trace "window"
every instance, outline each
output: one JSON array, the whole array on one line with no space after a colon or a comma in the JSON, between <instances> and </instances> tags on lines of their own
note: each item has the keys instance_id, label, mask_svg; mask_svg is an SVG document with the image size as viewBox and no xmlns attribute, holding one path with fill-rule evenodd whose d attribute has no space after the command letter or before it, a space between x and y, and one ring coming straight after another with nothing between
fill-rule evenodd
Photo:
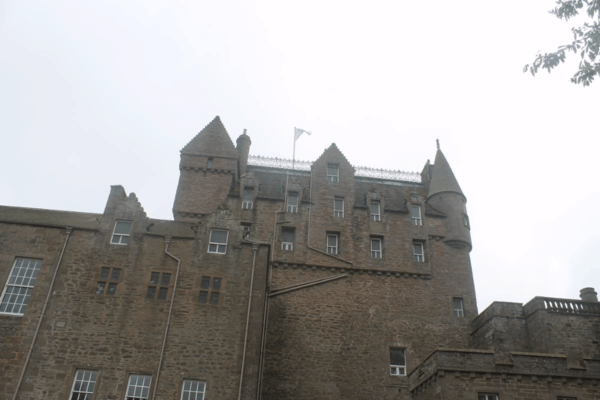
<instances>
[{"instance_id":1,"label":"window","mask_svg":"<svg viewBox=\"0 0 600 400\"><path fill-rule=\"evenodd\" d=\"M478 400L497 400L499 399L498 394L480 393L478 395Z\"/></svg>"},{"instance_id":2,"label":"window","mask_svg":"<svg viewBox=\"0 0 600 400\"><path fill-rule=\"evenodd\" d=\"M419 242L413 242L413 249L414 261L417 262L424 262L424 248L423 243Z\"/></svg>"},{"instance_id":3,"label":"window","mask_svg":"<svg viewBox=\"0 0 600 400\"><path fill-rule=\"evenodd\" d=\"M415 204L411 205L411 214L413 225L420 226L422 225L421 210L421 206L419 205L413 205Z\"/></svg>"},{"instance_id":4,"label":"window","mask_svg":"<svg viewBox=\"0 0 600 400\"><path fill-rule=\"evenodd\" d=\"M380 208L380 202L378 201L371 201L370 210L371 216L371 220L377 222L381 221Z\"/></svg>"},{"instance_id":5,"label":"window","mask_svg":"<svg viewBox=\"0 0 600 400\"><path fill-rule=\"evenodd\" d=\"M254 188L250 187L245 187L243 193L242 209L252 209L253 206Z\"/></svg>"},{"instance_id":6,"label":"window","mask_svg":"<svg viewBox=\"0 0 600 400\"><path fill-rule=\"evenodd\" d=\"M380 238L371 238L371 257L374 258L382 258L382 239Z\"/></svg>"},{"instance_id":7,"label":"window","mask_svg":"<svg viewBox=\"0 0 600 400\"><path fill-rule=\"evenodd\" d=\"M466 205L466 201L464 201L463 204L463 216L464 226L470 229L469 218L467 212Z\"/></svg>"},{"instance_id":8,"label":"window","mask_svg":"<svg viewBox=\"0 0 600 400\"><path fill-rule=\"evenodd\" d=\"M298 192L290 192L288 193L287 206L287 212L296 213L298 210Z\"/></svg>"},{"instance_id":9,"label":"window","mask_svg":"<svg viewBox=\"0 0 600 400\"><path fill-rule=\"evenodd\" d=\"M23 258L16 258L7 282L0 297L0 314L23 315L26 307L29 301L38 275L42 264L42 260Z\"/></svg>"},{"instance_id":10,"label":"window","mask_svg":"<svg viewBox=\"0 0 600 400\"><path fill-rule=\"evenodd\" d=\"M328 233L327 236L327 253L330 254L334 254L332 255L338 254L338 248L339 236L338 234Z\"/></svg>"},{"instance_id":11,"label":"window","mask_svg":"<svg viewBox=\"0 0 600 400\"><path fill-rule=\"evenodd\" d=\"M339 182L339 165L337 164L328 164L327 167L327 178L328 182Z\"/></svg>"},{"instance_id":12,"label":"window","mask_svg":"<svg viewBox=\"0 0 600 400\"><path fill-rule=\"evenodd\" d=\"M575 397L571 397L559 396L558 395L557 400L577 400L577 398Z\"/></svg>"},{"instance_id":13,"label":"window","mask_svg":"<svg viewBox=\"0 0 600 400\"><path fill-rule=\"evenodd\" d=\"M148 375L130 375L125 400L143 400L148 399L152 377Z\"/></svg>"},{"instance_id":14,"label":"window","mask_svg":"<svg viewBox=\"0 0 600 400\"><path fill-rule=\"evenodd\" d=\"M217 305L219 304L221 285L222 287L222 278L216 277L203 276L201 280L200 291L198 300L200 304L206 304Z\"/></svg>"},{"instance_id":15,"label":"window","mask_svg":"<svg viewBox=\"0 0 600 400\"><path fill-rule=\"evenodd\" d=\"M251 228L251 223L246 223L242 222L241 225L243 228L243 238L249 237Z\"/></svg>"},{"instance_id":16,"label":"window","mask_svg":"<svg viewBox=\"0 0 600 400\"><path fill-rule=\"evenodd\" d=\"M334 202L334 217L344 217L344 199L340 197L335 197Z\"/></svg>"},{"instance_id":17,"label":"window","mask_svg":"<svg viewBox=\"0 0 600 400\"><path fill-rule=\"evenodd\" d=\"M213 167L213 158L211 157L212 158L208 158L207 163L207 169L212 169Z\"/></svg>"},{"instance_id":18,"label":"window","mask_svg":"<svg viewBox=\"0 0 600 400\"><path fill-rule=\"evenodd\" d=\"M71 393L70 400L91 400L93 395L97 379L98 373L97 371L83 370L77 370L76 373Z\"/></svg>"},{"instance_id":19,"label":"window","mask_svg":"<svg viewBox=\"0 0 600 400\"><path fill-rule=\"evenodd\" d=\"M282 248L283 250L292 251L293 249L293 244L294 240L295 232L293 228L282 228Z\"/></svg>"},{"instance_id":20,"label":"window","mask_svg":"<svg viewBox=\"0 0 600 400\"><path fill-rule=\"evenodd\" d=\"M405 351L401 349L394 349L390 348L390 374L397 376L406 376L406 366Z\"/></svg>"},{"instance_id":21,"label":"window","mask_svg":"<svg viewBox=\"0 0 600 400\"><path fill-rule=\"evenodd\" d=\"M153 299L156 297L156 293L158 292L157 300L166 300L167 296L168 290L171 274L167 273L151 272L150 285L148 288L146 298L149 299Z\"/></svg>"},{"instance_id":22,"label":"window","mask_svg":"<svg viewBox=\"0 0 600 400\"><path fill-rule=\"evenodd\" d=\"M209 253L225 254L227 245L228 234L228 230L221 230L213 229L211 231L208 250Z\"/></svg>"},{"instance_id":23,"label":"window","mask_svg":"<svg viewBox=\"0 0 600 400\"><path fill-rule=\"evenodd\" d=\"M118 282L120 275L121 269L115 268L105 268L101 268L100 278L97 284L96 294L100 295L104 294L109 295L115 295L116 290Z\"/></svg>"},{"instance_id":24,"label":"window","mask_svg":"<svg viewBox=\"0 0 600 400\"><path fill-rule=\"evenodd\" d=\"M181 400L203 400L205 392L205 383L197 380L184 379Z\"/></svg>"},{"instance_id":25,"label":"window","mask_svg":"<svg viewBox=\"0 0 600 400\"><path fill-rule=\"evenodd\" d=\"M463 300L462 298L454 298L453 301L454 315L461 318L464 317Z\"/></svg>"},{"instance_id":26,"label":"window","mask_svg":"<svg viewBox=\"0 0 600 400\"><path fill-rule=\"evenodd\" d=\"M111 241L112 244L116 244L127 245L129 240L129 237L131 233L132 225L132 221L117 220L119 221L116 221Z\"/></svg>"}]
</instances>

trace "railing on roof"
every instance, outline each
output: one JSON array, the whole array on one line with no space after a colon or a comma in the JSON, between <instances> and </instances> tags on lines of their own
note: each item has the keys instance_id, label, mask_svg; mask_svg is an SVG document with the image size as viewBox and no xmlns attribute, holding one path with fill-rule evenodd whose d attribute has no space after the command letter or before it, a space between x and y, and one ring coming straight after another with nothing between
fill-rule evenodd
<instances>
[{"instance_id":1,"label":"railing on roof","mask_svg":"<svg viewBox=\"0 0 600 400\"><path fill-rule=\"evenodd\" d=\"M526 314L529 314L536 310L540 309L552 312L575 314L593 314L600 315L600 303L578 300L554 298L542 297L536 297L524 306Z\"/></svg>"},{"instance_id":2,"label":"railing on roof","mask_svg":"<svg viewBox=\"0 0 600 400\"><path fill-rule=\"evenodd\" d=\"M355 176L391 180L414 182L420 183L421 181L420 173L370 168L368 167L353 166L355 170ZM286 169L304 171L310 171L313 162L296 160L295 163L293 160L250 155L248 158L248 165L282 169Z\"/></svg>"}]
</instances>

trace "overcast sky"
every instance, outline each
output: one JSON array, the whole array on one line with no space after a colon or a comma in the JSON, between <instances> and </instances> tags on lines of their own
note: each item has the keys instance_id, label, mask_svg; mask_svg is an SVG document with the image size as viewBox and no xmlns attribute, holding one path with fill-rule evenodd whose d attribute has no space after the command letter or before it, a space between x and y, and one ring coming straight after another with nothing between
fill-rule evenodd
<instances>
[{"instance_id":1,"label":"overcast sky","mask_svg":"<svg viewBox=\"0 0 600 400\"><path fill-rule=\"evenodd\" d=\"M569 25L549 14L555 0L455 1L185 1L34 1L0 0L0 180L0 204L6 205L103 213L111 184L122 184L128 192L135 192L150 217L169 219L179 174L179 150L216 115L220 115L234 142L246 127L252 140L251 154L291 158L294 126L314 132L298 140L296 154L300 160L314 160L334 141L353 165L420 172L427 159L434 161L437 137L468 200L474 249L471 254L480 312L495 300L525 303L535 296L577 298L581 287L600 287L600 264L595 250L600 224L598 139L599 81L586 88L568 82L579 61L575 58L551 74L544 72L535 78L521 71L539 50L548 51L571 40Z\"/></svg>"}]
</instances>

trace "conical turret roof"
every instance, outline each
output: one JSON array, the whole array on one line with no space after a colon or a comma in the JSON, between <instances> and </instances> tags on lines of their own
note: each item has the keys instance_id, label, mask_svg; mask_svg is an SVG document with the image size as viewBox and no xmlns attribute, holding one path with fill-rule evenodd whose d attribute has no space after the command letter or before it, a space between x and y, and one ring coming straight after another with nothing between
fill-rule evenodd
<instances>
[{"instance_id":1,"label":"conical turret roof","mask_svg":"<svg viewBox=\"0 0 600 400\"><path fill-rule=\"evenodd\" d=\"M452 170L442 151L438 147L433 167L432 176L429 187L428 198L438 193L445 192L454 192L460 194L464 197L464 195Z\"/></svg>"},{"instance_id":2,"label":"conical turret roof","mask_svg":"<svg viewBox=\"0 0 600 400\"><path fill-rule=\"evenodd\" d=\"M223 157L238 158L238 153L219 116L216 116L212 121L189 142L181 151L183 154L188 154Z\"/></svg>"}]
</instances>

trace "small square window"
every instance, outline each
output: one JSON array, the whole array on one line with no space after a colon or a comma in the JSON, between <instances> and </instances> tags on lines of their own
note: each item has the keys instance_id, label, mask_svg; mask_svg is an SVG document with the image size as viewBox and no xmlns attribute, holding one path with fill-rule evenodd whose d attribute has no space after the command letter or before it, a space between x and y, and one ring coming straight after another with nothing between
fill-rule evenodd
<instances>
[{"instance_id":1,"label":"small square window","mask_svg":"<svg viewBox=\"0 0 600 400\"><path fill-rule=\"evenodd\" d=\"M23 315L26 307L29 301L42 264L42 260L23 258L16 258L7 282L0 297L0 314Z\"/></svg>"},{"instance_id":2,"label":"small square window","mask_svg":"<svg viewBox=\"0 0 600 400\"><path fill-rule=\"evenodd\" d=\"M72 387L70 399L79 400L88 400L92 398L94 393L98 375L97 371L86 370L82 370L78 369L75 376Z\"/></svg>"},{"instance_id":3,"label":"small square window","mask_svg":"<svg viewBox=\"0 0 600 400\"><path fill-rule=\"evenodd\" d=\"M247 188L244 188L242 205L242 209L252 209L253 205L254 192L254 188L250 187L245 187Z\"/></svg>"},{"instance_id":4,"label":"small square window","mask_svg":"<svg viewBox=\"0 0 600 400\"><path fill-rule=\"evenodd\" d=\"M149 299L154 299L155 295L158 300L166 300L167 297L171 274L167 273L151 272L150 282L150 286L148 288L146 298ZM156 296L157 292L159 296Z\"/></svg>"},{"instance_id":5,"label":"small square window","mask_svg":"<svg viewBox=\"0 0 600 400\"><path fill-rule=\"evenodd\" d=\"M218 305L220 297L220 291L222 287L222 278L216 277L203 276L200 285L201 290L199 293L198 302L201 304L205 304Z\"/></svg>"},{"instance_id":6,"label":"small square window","mask_svg":"<svg viewBox=\"0 0 600 400\"><path fill-rule=\"evenodd\" d=\"M498 394L484 393L479 393L478 396L478 400L499 400L499 398Z\"/></svg>"},{"instance_id":7,"label":"small square window","mask_svg":"<svg viewBox=\"0 0 600 400\"><path fill-rule=\"evenodd\" d=\"M108 285L108 289L106 294L112 296L114 296L116 292L117 286L117 284L115 283L109 283Z\"/></svg>"},{"instance_id":8,"label":"small square window","mask_svg":"<svg viewBox=\"0 0 600 400\"><path fill-rule=\"evenodd\" d=\"M295 232L293 228L284 228L286 227L282 228L282 250L291 251L293 250L293 247Z\"/></svg>"},{"instance_id":9,"label":"small square window","mask_svg":"<svg viewBox=\"0 0 600 400\"><path fill-rule=\"evenodd\" d=\"M200 284L201 289L209 289L210 285L210 282L211 278L206 276L203 276L201 282L201 286Z\"/></svg>"},{"instance_id":10,"label":"small square window","mask_svg":"<svg viewBox=\"0 0 600 400\"><path fill-rule=\"evenodd\" d=\"M328 164L327 167L327 178L328 182L339 182L339 165L337 164Z\"/></svg>"},{"instance_id":11,"label":"small square window","mask_svg":"<svg viewBox=\"0 0 600 400\"><path fill-rule=\"evenodd\" d=\"M208 296L208 292L206 291L200 291L199 298L199 303L202 304L206 304L207 302Z\"/></svg>"},{"instance_id":12,"label":"small square window","mask_svg":"<svg viewBox=\"0 0 600 400\"><path fill-rule=\"evenodd\" d=\"M202 400L204 399L206 383L201 381L196 380L184 379L182 390L181 400Z\"/></svg>"},{"instance_id":13,"label":"small square window","mask_svg":"<svg viewBox=\"0 0 600 400\"><path fill-rule=\"evenodd\" d=\"M417 262L424 262L424 248L423 243L419 242L413 242L413 251L414 261Z\"/></svg>"},{"instance_id":14,"label":"small square window","mask_svg":"<svg viewBox=\"0 0 600 400\"><path fill-rule=\"evenodd\" d=\"M208 158L207 163L207 169L209 169L209 170L213 168L213 160L214 162L213 158Z\"/></svg>"},{"instance_id":15,"label":"small square window","mask_svg":"<svg viewBox=\"0 0 600 400\"><path fill-rule=\"evenodd\" d=\"M406 363L405 352L403 349L399 349L389 348L390 360L390 374L397 376L406 376Z\"/></svg>"},{"instance_id":16,"label":"small square window","mask_svg":"<svg viewBox=\"0 0 600 400\"><path fill-rule=\"evenodd\" d=\"M217 292L211 292L210 299L210 304L215 305L217 305L219 302L219 293Z\"/></svg>"},{"instance_id":17,"label":"small square window","mask_svg":"<svg viewBox=\"0 0 600 400\"><path fill-rule=\"evenodd\" d=\"M225 254L227 246L228 232L227 230L223 230L213 229L212 231L211 229L208 251L210 253Z\"/></svg>"},{"instance_id":18,"label":"small square window","mask_svg":"<svg viewBox=\"0 0 600 400\"><path fill-rule=\"evenodd\" d=\"M96 294L101 295L107 295L114 296L116 292L117 287L120 276L121 268L110 268L102 267L100 273L100 277L98 282L96 286Z\"/></svg>"},{"instance_id":19,"label":"small square window","mask_svg":"<svg viewBox=\"0 0 600 400\"><path fill-rule=\"evenodd\" d=\"M217 291L220 290L221 286L221 283L222 279L220 278L215 277L214 279L213 277L213 290Z\"/></svg>"},{"instance_id":20,"label":"small square window","mask_svg":"<svg viewBox=\"0 0 600 400\"><path fill-rule=\"evenodd\" d=\"M334 202L334 217L338 217L343 218L344 216L344 199L340 197L335 197Z\"/></svg>"},{"instance_id":21,"label":"small square window","mask_svg":"<svg viewBox=\"0 0 600 400\"><path fill-rule=\"evenodd\" d=\"M380 238L371 238L371 257L374 258L382 258L382 239Z\"/></svg>"},{"instance_id":22,"label":"small square window","mask_svg":"<svg viewBox=\"0 0 600 400\"><path fill-rule=\"evenodd\" d=\"M117 220L115 224L111 240L111 244L116 244L127 245L130 237L132 226L132 221Z\"/></svg>"},{"instance_id":23,"label":"small square window","mask_svg":"<svg viewBox=\"0 0 600 400\"><path fill-rule=\"evenodd\" d=\"M328 235L327 233L327 253L329 254L336 255L338 254L339 236L338 234L329 233Z\"/></svg>"},{"instance_id":24,"label":"small square window","mask_svg":"<svg viewBox=\"0 0 600 400\"><path fill-rule=\"evenodd\" d=\"M412 206L411 204L411 216L413 224L413 225L420 226L422 225L421 211L421 207L422 206L413 204Z\"/></svg>"},{"instance_id":25,"label":"small square window","mask_svg":"<svg viewBox=\"0 0 600 400\"><path fill-rule=\"evenodd\" d=\"M298 199L299 197L298 192L290 192L288 193L287 206L287 212L294 213L298 212Z\"/></svg>"},{"instance_id":26,"label":"small square window","mask_svg":"<svg viewBox=\"0 0 600 400\"><path fill-rule=\"evenodd\" d=\"M371 201L370 208L371 220L377 222L381 221L380 205L380 201Z\"/></svg>"},{"instance_id":27,"label":"small square window","mask_svg":"<svg viewBox=\"0 0 600 400\"><path fill-rule=\"evenodd\" d=\"M460 318L464 317L463 300L462 298L453 298L453 304L454 314L455 316Z\"/></svg>"},{"instance_id":28,"label":"small square window","mask_svg":"<svg viewBox=\"0 0 600 400\"><path fill-rule=\"evenodd\" d=\"M125 400L144 400L148 399L150 390L150 386L152 377L148 375L130 375Z\"/></svg>"}]
</instances>

